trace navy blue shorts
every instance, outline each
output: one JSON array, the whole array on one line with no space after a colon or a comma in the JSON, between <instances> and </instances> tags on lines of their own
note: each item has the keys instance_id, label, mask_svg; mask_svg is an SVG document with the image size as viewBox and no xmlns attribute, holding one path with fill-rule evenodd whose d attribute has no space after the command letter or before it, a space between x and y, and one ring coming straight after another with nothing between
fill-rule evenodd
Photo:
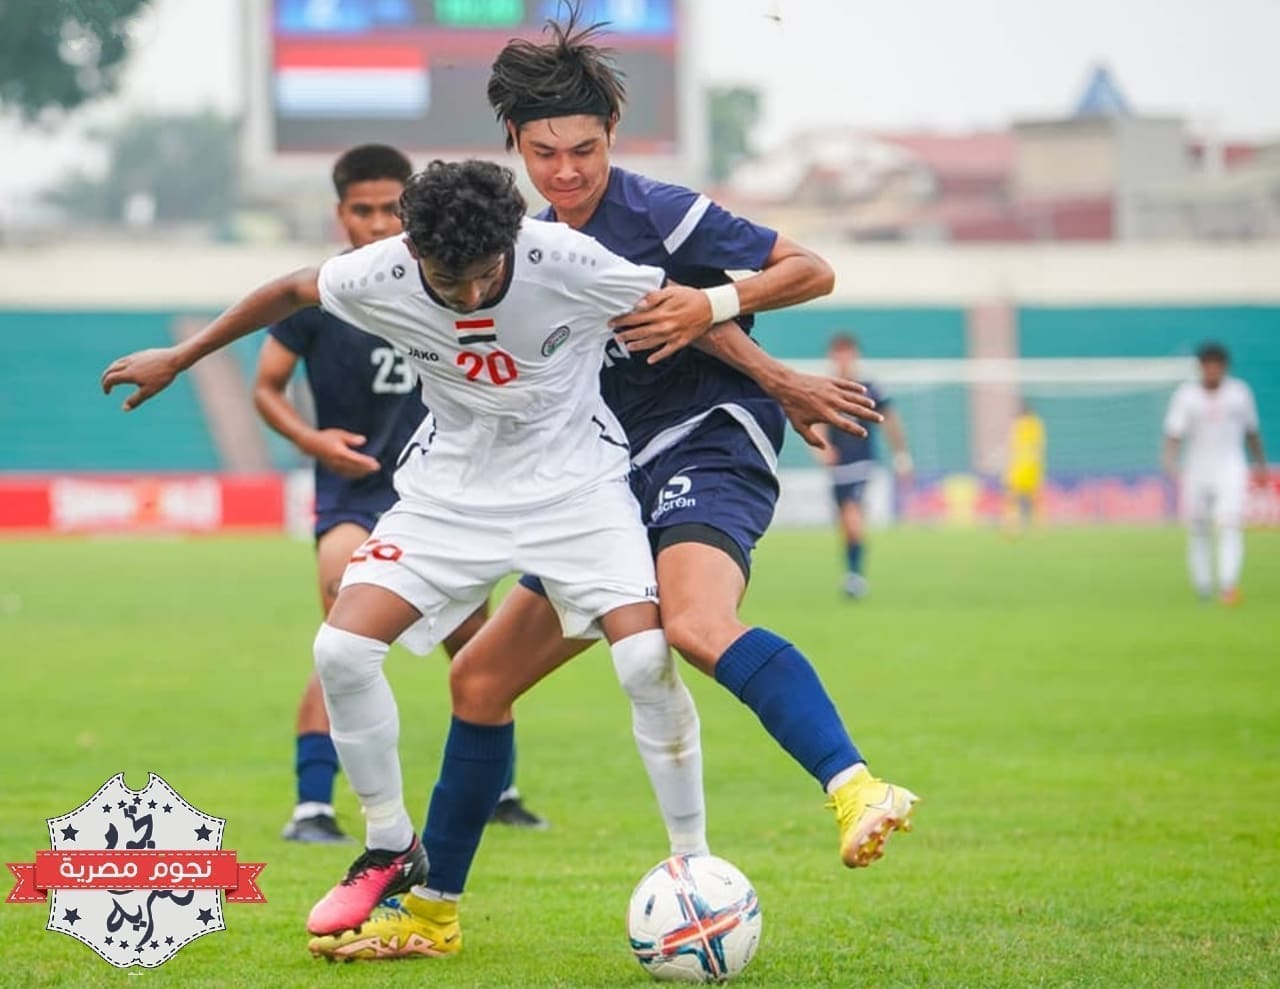
<instances>
[{"instance_id":1,"label":"navy blue shorts","mask_svg":"<svg viewBox=\"0 0 1280 989\"><path fill-rule=\"evenodd\" d=\"M838 507L848 502L860 505L863 501L867 481L833 484L832 491L835 502Z\"/></svg>"},{"instance_id":2,"label":"navy blue shorts","mask_svg":"<svg viewBox=\"0 0 1280 989\"><path fill-rule=\"evenodd\" d=\"M749 579L752 550L771 524L779 495L779 481L742 426L725 413L715 413L682 441L642 467L633 467L630 482L648 529L653 552L675 543L695 541L719 547L734 560ZM524 587L542 595L541 582L526 575L519 580Z\"/></svg>"},{"instance_id":3,"label":"navy blue shorts","mask_svg":"<svg viewBox=\"0 0 1280 989\"><path fill-rule=\"evenodd\" d=\"M343 523L354 523L371 532L374 528L382 512L345 508L339 508L317 514L315 519L314 536L317 542L330 530Z\"/></svg>"}]
</instances>

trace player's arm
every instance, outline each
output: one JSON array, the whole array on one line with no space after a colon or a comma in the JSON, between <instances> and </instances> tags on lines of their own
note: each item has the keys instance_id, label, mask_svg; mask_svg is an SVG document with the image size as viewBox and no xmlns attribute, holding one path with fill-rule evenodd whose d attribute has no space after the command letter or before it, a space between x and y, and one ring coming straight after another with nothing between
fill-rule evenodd
<instances>
[{"instance_id":1,"label":"player's arm","mask_svg":"<svg viewBox=\"0 0 1280 989\"><path fill-rule=\"evenodd\" d=\"M130 411L167 387L178 375L204 357L261 328L280 321L302 308L318 304L320 300L318 284L319 268L307 268L279 278L260 287L229 308L199 332L174 346L140 351L117 359L108 366L101 378L102 391L108 395L117 385L136 384L137 390L126 397L122 409Z\"/></svg>"},{"instance_id":2,"label":"player's arm","mask_svg":"<svg viewBox=\"0 0 1280 989\"><path fill-rule=\"evenodd\" d=\"M316 429L307 422L288 398L287 387L299 359L296 354L273 336L268 336L260 353L253 390L254 405L270 427L290 441L303 453L316 459L331 471L345 477L359 478L377 471L380 465L376 459L352 449L365 444L366 437L341 429Z\"/></svg>"},{"instance_id":3,"label":"player's arm","mask_svg":"<svg viewBox=\"0 0 1280 989\"><path fill-rule=\"evenodd\" d=\"M1176 480L1178 476L1182 439L1188 427L1188 417L1186 409L1185 388L1180 387L1171 398L1164 422L1164 436L1161 460L1163 470L1167 477Z\"/></svg>"},{"instance_id":4,"label":"player's arm","mask_svg":"<svg viewBox=\"0 0 1280 989\"><path fill-rule=\"evenodd\" d=\"M1254 472L1256 483L1265 483L1267 476L1267 464L1260 431L1256 430L1247 431L1245 436L1246 448L1254 463Z\"/></svg>"},{"instance_id":5,"label":"player's arm","mask_svg":"<svg viewBox=\"0 0 1280 989\"><path fill-rule=\"evenodd\" d=\"M844 379L798 372L770 355L746 334L735 321L715 325L691 345L705 352L749 377L780 404L796 432L811 446L821 448L824 441L815 428L820 424L826 424L857 436L867 436L866 429L850 416L877 423L883 418L875 411L875 404L861 384Z\"/></svg>"},{"instance_id":6,"label":"player's arm","mask_svg":"<svg viewBox=\"0 0 1280 989\"><path fill-rule=\"evenodd\" d=\"M798 304L830 293L834 286L834 273L829 264L815 253L784 236L778 234L759 271L743 279L706 289L670 284L648 294L633 311L613 320L612 324L625 344L631 349L656 351L648 359L652 364L706 332L710 327L742 314L750 314Z\"/></svg>"},{"instance_id":7,"label":"player's arm","mask_svg":"<svg viewBox=\"0 0 1280 989\"><path fill-rule=\"evenodd\" d=\"M892 461L895 474L906 483L909 483L914 471L914 463L908 448L904 424L895 407L887 408L883 415L885 434L893 454Z\"/></svg>"}]
</instances>

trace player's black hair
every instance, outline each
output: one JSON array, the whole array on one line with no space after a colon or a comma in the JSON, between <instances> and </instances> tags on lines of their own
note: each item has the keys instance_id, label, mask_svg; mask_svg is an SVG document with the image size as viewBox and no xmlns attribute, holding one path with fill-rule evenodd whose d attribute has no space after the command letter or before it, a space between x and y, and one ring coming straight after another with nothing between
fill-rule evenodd
<instances>
[{"instance_id":1,"label":"player's black hair","mask_svg":"<svg viewBox=\"0 0 1280 989\"><path fill-rule=\"evenodd\" d=\"M348 187L355 183L388 179L406 183L413 171L410 161L402 152L395 148L384 144L366 144L349 149L338 158L333 168L332 179L335 190L340 201L345 197Z\"/></svg>"},{"instance_id":2,"label":"player's black hair","mask_svg":"<svg viewBox=\"0 0 1280 989\"><path fill-rule=\"evenodd\" d=\"M830 339L828 346L831 349L842 347L851 348L855 350L860 350L859 340L852 333L846 332L840 332L833 335Z\"/></svg>"},{"instance_id":3,"label":"player's black hair","mask_svg":"<svg viewBox=\"0 0 1280 989\"><path fill-rule=\"evenodd\" d=\"M568 15L563 24L549 19L543 30L551 34L550 40L541 43L523 39L512 39L503 48L492 65L487 94L497 119L504 127L509 121L518 130L523 124L536 119L583 114L598 116L606 128L619 117L626 97L623 72L616 65L613 49L596 44L607 23L601 22L580 28L581 9L577 2L567 3ZM511 130L507 130L506 147L509 151L514 145Z\"/></svg>"},{"instance_id":4,"label":"player's black hair","mask_svg":"<svg viewBox=\"0 0 1280 989\"><path fill-rule=\"evenodd\" d=\"M1229 354L1225 346L1217 342L1211 341L1202 344L1197 348L1196 357L1200 363L1219 363L1225 365L1229 364Z\"/></svg>"},{"instance_id":5,"label":"player's black hair","mask_svg":"<svg viewBox=\"0 0 1280 989\"><path fill-rule=\"evenodd\" d=\"M490 162L475 160L452 162L434 160L425 170L409 177L400 200L400 209L405 232L420 257L431 260L449 271L458 272L479 261L510 250L513 246L526 210L525 201L517 188L512 170Z\"/></svg>"}]
</instances>

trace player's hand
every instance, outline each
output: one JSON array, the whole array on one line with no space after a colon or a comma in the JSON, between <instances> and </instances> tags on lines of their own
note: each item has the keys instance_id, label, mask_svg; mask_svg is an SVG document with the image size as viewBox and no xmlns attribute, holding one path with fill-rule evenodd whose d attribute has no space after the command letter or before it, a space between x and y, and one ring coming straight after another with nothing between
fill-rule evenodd
<instances>
[{"instance_id":1,"label":"player's hand","mask_svg":"<svg viewBox=\"0 0 1280 989\"><path fill-rule=\"evenodd\" d=\"M136 352L117 359L108 366L101 378L101 386L104 394L109 394L115 386L133 384L138 389L126 397L122 407L125 412L133 410L169 385L182 369L174 348L156 348Z\"/></svg>"},{"instance_id":2,"label":"player's hand","mask_svg":"<svg viewBox=\"0 0 1280 989\"><path fill-rule=\"evenodd\" d=\"M865 437L868 431L857 419L875 423L883 422L883 416L875 410L874 403L861 383L840 378L790 371L779 383L770 386L769 393L779 403L795 431L812 447L822 448L826 445L814 426L823 423L854 436Z\"/></svg>"},{"instance_id":3,"label":"player's hand","mask_svg":"<svg viewBox=\"0 0 1280 989\"><path fill-rule=\"evenodd\" d=\"M1252 469L1252 480L1254 485L1260 487L1265 487L1268 483L1269 477L1268 466L1264 464L1255 464Z\"/></svg>"},{"instance_id":4,"label":"player's hand","mask_svg":"<svg viewBox=\"0 0 1280 989\"><path fill-rule=\"evenodd\" d=\"M680 285L670 284L646 295L630 313L615 318L609 324L629 351L655 351L647 357L647 363L654 364L672 355L698 338L712 326L712 314L710 301L702 290Z\"/></svg>"},{"instance_id":5,"label":"player's hand","mask_svg":"<svg viewBox=\"0 0 1280 989\"><path fill-rule=\"evenodd\" d=\"M346 478L357 479L376 472L381 467L378 460L353 448L365 445L366 436L335 428L316 430L303 446L304 451L334 473Z\"/></svg>"}]
</instances>

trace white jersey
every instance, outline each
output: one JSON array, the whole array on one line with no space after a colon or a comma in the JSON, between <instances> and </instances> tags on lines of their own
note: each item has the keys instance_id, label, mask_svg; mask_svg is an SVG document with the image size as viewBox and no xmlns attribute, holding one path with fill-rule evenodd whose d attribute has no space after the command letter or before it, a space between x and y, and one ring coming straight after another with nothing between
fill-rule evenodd
<instances>
[{"instance_id":1,"label":"white jersey","mask_svg":"<svg viewBox=\"0 0 1280 989\"><path fill-rule=\"evenodd\" d=\"M612 336L607 320L626 312L664 281L662 269L632 264L565 225L525 219L507 264L506 280L496 301L468 315L451 310L433 296L401 237L390 238L328 260L319 270L321 305L332 314L395 345L419 375L429 414L409 445L395 483L402 499L443 504L465 512L507 512L542 506L599 483L627 476L629 452L624 432L599 395L599 375L605 344Z\"/></svg>"},{"instance_id":2,"label":"white jersey","mask_svg":"<svg viewBox=\"0 0 1280 989\"><path fill-rule=\"evenodd\" d=\"M1246 383L1234 377L1225 377L1217 389L1208 390L1199 382L1186 382L1179 386L1172 397L1164 423L1164 435L1182 440L1185 445L1183 465L1184 474L1205 477L1246 471L1243 441L1246 434L1259 430L1258 415L1252 391Z\"/></svg>"}]
</instances>

